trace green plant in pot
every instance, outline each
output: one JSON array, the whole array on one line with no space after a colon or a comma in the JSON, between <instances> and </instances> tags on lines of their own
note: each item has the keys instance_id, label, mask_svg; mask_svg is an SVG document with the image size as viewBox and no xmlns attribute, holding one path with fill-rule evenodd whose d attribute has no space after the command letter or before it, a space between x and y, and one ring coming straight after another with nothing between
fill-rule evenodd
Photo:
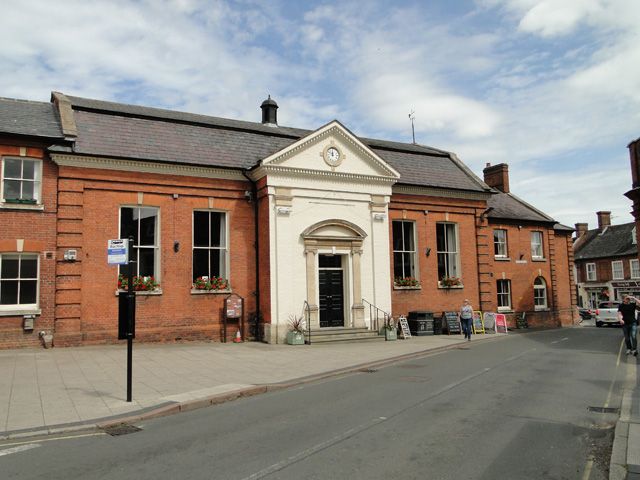
<instances>
[{"instance_id":1,"label":"green plant in pot","mask_svg":"<svg viewBox=\"0 0 640 480\"><path fill-rule=\"evenodd\" d=\"M390 316L385 319L385 322L383 328L384 333L385 337L385 340L389 341L393 340L397 340L397 321Z\"/></svg>"},{"instance_id":2,"label":"green plant in pot","mask_svg":"<svg viewBox=\"0 0 640 480\"><path fill-rule=\"evenodd\" d=\"M302 345L305 343L304 336L304 321L302 317L293 315L289 317L288 328L290 329L287 333L287 344L292 345Z\"/></svg>"}]
</instances>

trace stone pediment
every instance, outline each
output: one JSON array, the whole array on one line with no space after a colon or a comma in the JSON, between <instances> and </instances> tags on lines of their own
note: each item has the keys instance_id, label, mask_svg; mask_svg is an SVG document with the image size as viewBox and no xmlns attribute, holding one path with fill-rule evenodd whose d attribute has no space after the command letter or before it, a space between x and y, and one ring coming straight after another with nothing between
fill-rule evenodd
<instances>
[{"instance_id":1,"label":"stone pediment","mask_svg":"<svg viewBox=\"0 0 640 480\"><path fill-rule=\"evenodd\" d=\"M334 120L284 149L264 159L261 163L261 168L270 171L285 171L301 173L317 173L325 175L339 175L358 176L395 181L401 177L398 172L381 158L340 123Z\"/></svg>"},{"instance_id":2,"label":"stone pediment","mask_svg":"<svg viewBox=\"0 0 640 480\"><path fill-rule=\"evenodd\" d=\"M335 239L341 239L362 240L368 235L358 226L345 220L339 219L332 219L319 222L309 227L301 234L304 239L326 239L330 238Z\"/></svg>"}]
</instances>

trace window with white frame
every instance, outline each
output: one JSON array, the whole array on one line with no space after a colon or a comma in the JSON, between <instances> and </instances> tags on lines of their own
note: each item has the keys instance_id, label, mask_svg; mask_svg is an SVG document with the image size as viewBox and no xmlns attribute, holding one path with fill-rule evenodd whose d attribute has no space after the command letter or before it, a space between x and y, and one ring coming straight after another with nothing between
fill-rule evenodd
<instances>
[{"instance_id":1,"label":"window with white frame","mask_svg":"<svg viewBox=\"0 0 640 480\"><path fill-rule=\"evenodd\" d=\"M534 306L535 310L540 310L547 309L547 294L546 283L543 277L537 277L534 282Z\"/></svg>"},{"instance_id":2,"label":"window with white frame","mask_svg":"<svg viewBox=\"0 0 640 480\"><path fill-rule=\"evenodd\" d=\"M2 201L5 203L28 204L40 204L41 194L42 161L38 159L15 157L3 157L2 162Z\"/></svg>"},{"instance_id":3,"label":"window with white frame","mask_svg":"<svg viewBox=\"0 0 640 480\"><path fill-rule=\"evenodd\" d=\"M120 238L126 239L133 236L133 252L132 256L136 263L136 268L135 275L144 277L149 276L159 280L159 244L158 225L159 209L154 207L121 207L120 214ZM126 274L126 267L122 269L121 273Z\"/></svg>"},{"instance_id":4,"label":"window with white frame","mask_svg":"<svg viewBox=\"0 0 640 480\"><path fill-rule=\"evenodd\" d=\"M586 280L589 281L595 281L597 280L596 269L596 264L594 263L586 263Z\"/></svg>"},{"instance_id":5,"label":"window with white frame","mask_svg":"<svg viewBox=\"0 0 640 480\"><path fill-rule=\"evenodd\" d=\"M543 236L542 232L538 231L532 231L531 234L531 251L532 259L544 259L543 242Z\"/></svg>"},{"instance_id":6,"label":"window with white frame","mask_svg":"<svg viewBox=\"0 0 640 480\"><path fill-rule=\"evenodd\" d=\"M438 279L441 281L447 278L460 279L460 265L458 241L458 225L454 223L436 223L436 230L437 257L438 265Z\"/></svg>"},{"instance_id":7,"label":"window with white frame","mask_svg":"<svg viewBox=\"0 0 640 480\"><path fill-rule=\"evenodd\" d=\"M495 229L494 232L494 254L496 258L508 258L507 235L507 230L503 229Z\"/></svg>"},{"instance_id":8,"label":"window with white frame","mask_svg":"<svg viewBox=\"0 0 640 480\"><path fill-rule=\"evenodd\" d=\"M498 310L511 310L511 289L510 280L505 279L497 280L497 294Z\"/></svg>"},{"instance_id":9,"label":"window with white frame","mask_svg":"<svg viewBox=\"0 0 640 480\"><path fill-rule=\"evenodd\" d=\"M630 262L630 277L635 279L640 278L640 263L638 259L631 259Z\"/></svg>"},{"instance_id":10,"label":"window with white frame","mask_svg":"<svg viewBox=\"0 0 640 480\"><path fill-rule=\"evenodd\" d=\"M38 260L38 255L29 253L4 253L0 255L0 311L5 310L25 309L25 310L38 308L38 273L39 269Z\"/></svg>"},{"instance_id":11,"label":"window with white frame","mask_svg":"<svg viewBox=\"0 0 640 480\"><path fill-rule=\"evenodd\" d=\"M415 230L415 224L411 221L401 221L397 220L392 222L393 245L394 279L397 282L408 277L412 278L416 278L416 253Z\"/></svg>"},{"instance_id":12,"label":"window with white frame","mask_svg":"<svg viewBox=\"0 0 640 480\"><path fill-rule=\"evenodd\" d=\"M201 277L228 279L228 253L227 216L225 212L197 210L193 212L193 254L192 258L193 266L193 281Z\"/></svg>"},{"instance_id":13,"label":"window with white frame","mask_svg":"<svg viewBox=\"0 0 640 480\"><path fill-rule=\"evenodd\" d=\"M617 280L624 279L623 261L619 260L620 261L613 261L611 262L612 270L612 279Z\"/></svg>"}]
</instances>

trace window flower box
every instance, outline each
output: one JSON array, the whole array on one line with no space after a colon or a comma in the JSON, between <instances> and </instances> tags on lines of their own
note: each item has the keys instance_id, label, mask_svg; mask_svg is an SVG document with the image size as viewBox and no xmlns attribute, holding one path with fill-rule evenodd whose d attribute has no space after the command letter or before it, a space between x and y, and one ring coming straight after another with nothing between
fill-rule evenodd
<instances>
[{"instance_id":1,"label":"window flower box","mask_svg":"<svg viewBox=\"0 0 640 480\"><path fill-rule=\"evenodd\" d=\"M155 280L153 276L133 276L133 290L137 292L140 291L155 291L160 287L159 283ZM121 274L118 277L118 285L117 283L118 290L128 291L128 278Z\"/></svg>"},{"instance_id":2,"label":"window flower box","mask_svg":"<svg viewBox=\"0 0 640 480\"><path fill-rule=\"evenodd\" d=\"M211 277L201 276L196 279L192 286L192 290L197 291L209 292L212 291L229 291L229 284L228 280L221 277Z\"/></svg>"},{"instance_id":3,"label":"window flower box","mask_svg":"<svg viewBox=\"0 0 640 480\"><path fill-rule=\"evenodd\" d=\"M413 277L395 277L394 280L394 286L397 287L405 287L418 288L421 286L420 281Z\"/></svg>"},{"instance_id":4,"label":"window flower box","mask_svg":"<svg viewBox=\"0 0 640 480\"><path fill-rule=\"evenodd\" d=\"M439 286L442 288L460 288L463 286L460 278L456 277L450 277L444 276L440 279Z\"/></svg>"}]
</instances>

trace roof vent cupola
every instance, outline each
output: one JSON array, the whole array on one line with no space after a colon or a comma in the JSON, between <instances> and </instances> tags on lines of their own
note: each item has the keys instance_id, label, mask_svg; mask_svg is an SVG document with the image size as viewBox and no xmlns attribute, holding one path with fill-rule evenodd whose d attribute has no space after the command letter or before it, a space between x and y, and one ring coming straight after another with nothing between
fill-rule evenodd
<instances>
[{"instance_id":1,"label":"roof vent cupola","mask_svg":"<svg viewBox=\"0 0 640 480\"><path fill-rule=\"evenodd\" d=\"M270 94L267 100L263 101L260 108L262 109L262 124L277 126L277 112L278 106L276 102L270 98Z\"/></svg>"}]
</instances>

